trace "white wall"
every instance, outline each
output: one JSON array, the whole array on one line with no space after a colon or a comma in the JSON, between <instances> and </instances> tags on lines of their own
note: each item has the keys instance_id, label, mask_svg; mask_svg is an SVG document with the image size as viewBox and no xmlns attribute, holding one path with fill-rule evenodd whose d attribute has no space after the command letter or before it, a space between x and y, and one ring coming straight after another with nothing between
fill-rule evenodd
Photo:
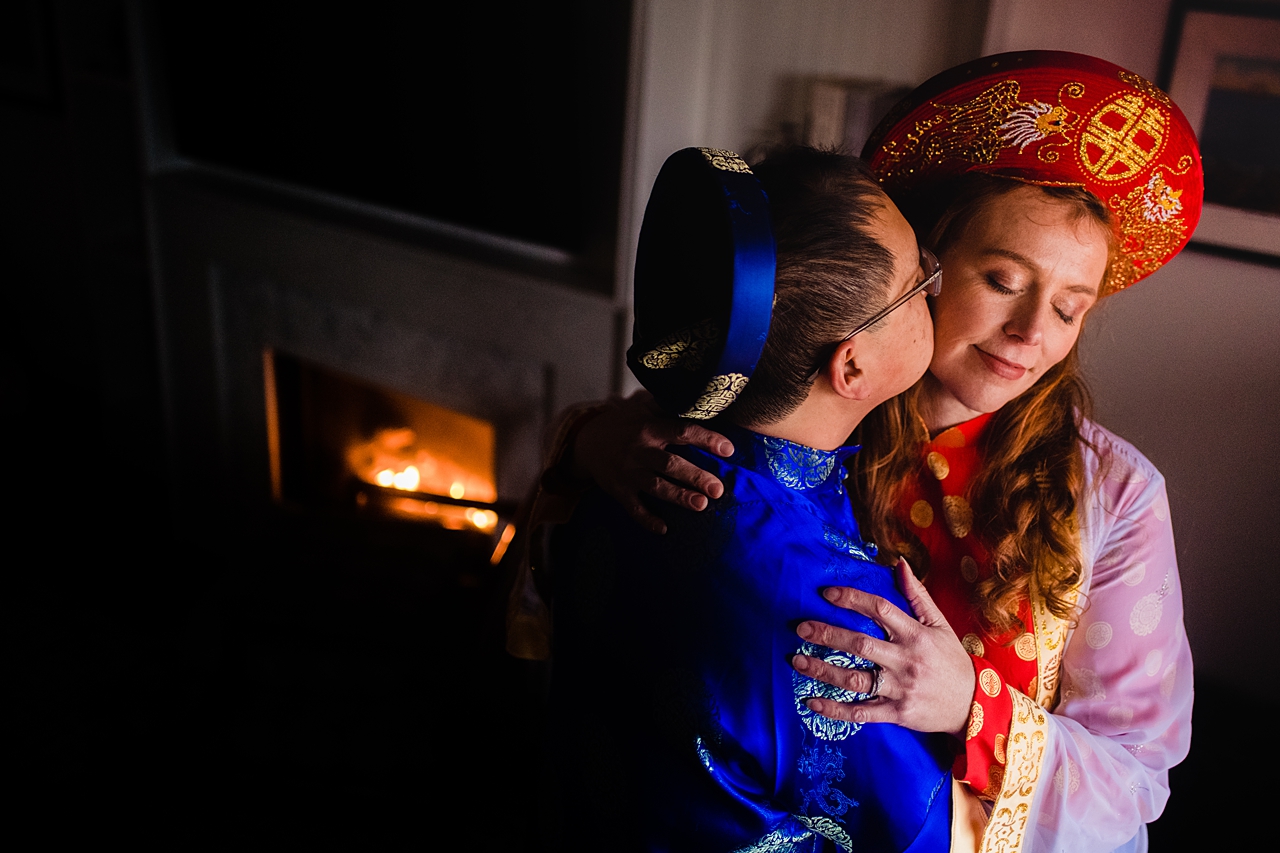
<instances>
[{"instance_id":1,"label":"white wall","mask_svg":"<svg viewBox=\"0 0 1280 853\"><path fill-rule=\"evenodd\" d=\"M1073 51L1106 59L1152 80L1156 78L1171 0L990 0L990 11L983 49L984 55L1008 51L1040 49Z\"/></svg>"}]
</instances>

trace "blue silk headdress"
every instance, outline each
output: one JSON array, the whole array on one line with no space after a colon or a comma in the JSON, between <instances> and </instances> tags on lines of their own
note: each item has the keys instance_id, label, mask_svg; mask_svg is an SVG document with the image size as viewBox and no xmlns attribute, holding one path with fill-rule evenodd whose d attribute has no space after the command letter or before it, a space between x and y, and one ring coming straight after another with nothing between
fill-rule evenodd
<instances>
[{"instance_id":1,"label":"blue silk headdress","mask_svg":"<svg viewBox=\"0 0 1280 853\"><path fill-rule=\"evenodd\" d=\"M741 157L723 149L686 148L671 155L661 169L648 202L640 235L635 271L635 322L627 362L634 375L666 411L682 417L703 420L715 417L736 400L753 373L767 337L774 295L775 249L767 195Z\"/></svg>"}]
</instances>

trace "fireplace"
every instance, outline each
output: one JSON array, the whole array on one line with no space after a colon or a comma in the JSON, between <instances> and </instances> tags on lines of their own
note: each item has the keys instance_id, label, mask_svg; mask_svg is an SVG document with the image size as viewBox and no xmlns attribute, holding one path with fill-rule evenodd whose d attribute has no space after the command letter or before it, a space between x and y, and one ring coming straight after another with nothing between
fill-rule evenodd
<instances>
[{"instance_id":1,"label":"fireplace","mask_svg":"<svg viewBox=\"0 0 1280 853\"><path fill-rule=\"evenodd\" d=\"M281 504L392 517L451 530L485 534L492 539L490 563L497 564L514 536L515 501L497 499L497 469L499 430L495 423L375 385L269 347L263 351L266 427L273 498Z\"/></svg>"},{"instance_id":2,"label":"fireplace","mask_svg":"<svg viewBox=\"0 0 1280 853\"><path fill-rule=\"evenodd\" d=\"M174 144L171 100L143 55L146 190L173 490L168 503L180 535L171 570L193 589L181 602L183 628L195 637L191 681L199 698L200 755L190 759L210 781L209 796L220 816L269 814L276 826L300 827L328 844L330 820L360 802L384 803L390 847L426 828L520 839L537 820L542 670L503 653L504 548L511 543L513 514L541 470L543 436L556 412L574 401L601 398L620 386L627 313L623 276L597 271L626 269L629 244L609 258L612 233L595 255L430 218L432 211L379 206L380 199L272 173ZM252 142L262 131L184 102L212 134ZM506 188L532 169L560 188L563 175L541 162L510 156L493 179ZM477 738L459 735L488 720L473 704L497 691L511 720ZM381 150L375 142L313 159L354 169ZM447 166L414 148L411 159L432 192ZM504 208L534 222L546 214L538 194L524 194ZM591 172L610 196L630 183L615 170ZM499 815L473 791L515 791ZM600 217L592 227L629 235L627 224ZM447 423L453 446L433 433ZM369 125L349 121L351 133L367 134ZM443 795L437 788L443 771L451 781Z\"/></svg>"},{"instance_id":3,"label":"fireplace","mask_svg":"<svg viewBox=\"0 0 1280 853\"><path fill-rule=\"evenodd\" d=\"M484 327L446 333L415 327L393 315L386 299L371 299L358 288L323 299L312 289L219 265L209 267L208 288L215 336L214 347L224 477L239 499L309 511L391 516L452 530L480 532L493 538L492 552L513 534L507 528L516 507L541 468L541 437L557 405L558 364L527 360L499 346L507 331L501 326L488 331L488 345L474 340Z\"/></svg>"}]
</instances>

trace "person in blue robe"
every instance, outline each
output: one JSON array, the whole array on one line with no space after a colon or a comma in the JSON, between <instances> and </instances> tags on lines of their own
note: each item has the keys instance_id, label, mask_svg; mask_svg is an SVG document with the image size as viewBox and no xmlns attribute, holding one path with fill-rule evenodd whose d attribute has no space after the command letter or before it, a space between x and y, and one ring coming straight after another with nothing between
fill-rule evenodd
<instances>
[{"instance_id":1,"label":"person in blue robe","mask_svg":"<svg viewBox=\"0 0 1280 853\"><path fill-rule=\"evenodd\" d=\"M856 586L910 612L888 568L874 562L875 546L862 540L843 486L844 460L857 449L840 446L865 413L915 381L928 364L932 329L922 293L941 282L906 223L855 159L801 148L781 153L751 171L731 152L690 148L671 156L655 184L643 225L636 269L636 327L628 364L660 405L675 414L707 420L733 441L734 453L725 460L688 446L682 454L723 481L725 493L702 512L655 504L668 529L661 537L637 525L625 509L599 490L588 491L551 541L555 620L552 696L559 833L564 848L599 847L661 851L943 851L950 847L952 746L947 735L918 733L898 726L834 721L808 709L809 698L866 699L801 675L789 663L800 652L846 667L873 667L869 661L806 643L795 634L801 620L818 620L883 638L875 621L828 603L820 593L825 586Z\"/></svg>"}]
</instances>

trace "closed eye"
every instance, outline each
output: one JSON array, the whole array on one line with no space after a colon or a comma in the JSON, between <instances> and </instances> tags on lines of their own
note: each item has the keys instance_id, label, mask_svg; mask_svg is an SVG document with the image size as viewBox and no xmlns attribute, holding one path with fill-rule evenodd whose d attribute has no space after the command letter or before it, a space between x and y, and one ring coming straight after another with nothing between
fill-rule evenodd
<instances>
[{"instance_id":1,"label":"closed eye","mask_svg":"<svg viewBox=\"0 0 1280 853\"><path fill-rule=\"evenodd\" d=\"M996 274L986 274L985 280L989 287L999 294L1006 295L1013 295L1016 291L1004 285Z\"/></svg>"}]
</instances>

